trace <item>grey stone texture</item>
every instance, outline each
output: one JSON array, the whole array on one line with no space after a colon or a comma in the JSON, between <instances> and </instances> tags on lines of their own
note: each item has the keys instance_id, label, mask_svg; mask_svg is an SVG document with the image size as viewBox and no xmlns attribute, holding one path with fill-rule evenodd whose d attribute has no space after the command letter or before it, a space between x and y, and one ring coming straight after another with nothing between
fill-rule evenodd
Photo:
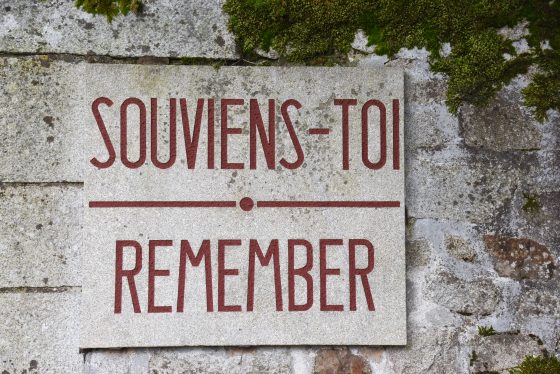
<instances>
[{"instance_id":1,"label":"grey stone texture","mask_svg":"<svg viewBox=\"0 0 560 374\"><path fill-rule=\"evenodd\" d=\"M14 53L55 53L87 55L106 55L120 57L158 56L163 57L203 57L221 59L233 59L237 57L233 36L227 32L227 19L221 8L223 0L197 0L178 3L170 0L145 0L141 14L115 18L110 24L103 16L93 16L76 9L73 1L53 0L31 2L23 0L1 0L0 5L0 51Z\"/></svg>"},{"instance_id":2,"label":"grey stone texture","mask_svg":"<svg viewBox=\"0 0 560 374\"><path fill-rule=\"evenodd\" d=\"M484 278L478 278L468 281L461 279L450 272L442 271L438 271L427 276L425 287L428 293L428 297L434 302L462 315L490 315L496 308L500 302L500 293L498 287L493 284L491 280Z\"/></svg>"},{"instance_id":3,"label":"grey stone texture","mask_svg":"<svg viewBox=\"0 0 560 374\"><path fill-rule=\"evenodd\" d=\"M449 254L457 259L468 262L473 262L477 256L476 252L473 248L468 241L458 236L450 235L445 237L445 243Z\"/></svg>"},{"instance_id":4,"label":"grey stone texture","mask_svg":"<svg viewBox=\"0 0 560 374\"><path fill-rule=\"evenodd\" d=\"M82 368L83 358L78 349L78 335L79 331L77 312L79 308L80 298L79 288L49 288L45 291L40 289L28 290L15 290L8 292L4 289L0 290L0 373L21 373L25 371L39 373L79 372Z\"/></svg>"},{"instance_id":5,"label":"grey stone texture","mask_svg":"<svg viewBox=\"0 0 560 374\"><path fill-rule=\"evenodd\" d=\"M459 371L460 358L457 337L458 333L456 330L448 328L418 328L409 332L410 339L410 343L405 349L396 349L392 348L387 350L388 361L390 362L390 370L385 371L389 373L423 373L427 372L440 373L450 373Z\"/></svg>"},{"instance_id":6,"label":"grey stone texture","mask_svg":"<svg viewBox=\"0 0 560 374\"><path fill-rule=\"evenodd\" d=\"M491 149L497 151L520 150L534 150L540 148L543 135L538 123L527 109L522 106L522 99L520 93L511 87L500 92L495 99L490 102L487 107L481 108L466 104L461 110L459 117L460 128L466 145L470 147Z\"/></svg>"},{"instance_id":7,"label":"grey stone texture","mask_svg":"<svg viewBox=\"0 0 560 374\"><path fill-rule=\"evenodd\" d=\"M2 144L0 151L0 180L4 182L14 181L19 182L41 182L82 181L79 165L82 158L79 146L75 141L79 136L80 131L68 114L68 106L74 95L71 88L73 82L78 82L80 77L71 74L73 63L54 61L46 55L28 58L0 57L0 140Z\"/></svg>"},{"instance_id":8,"label":"grey stone texture","mask_svg":"<svg viewBox=\"0 0 560 374\"><path fill-rule=\"evenodd\" d=\"M5 270L0 273L0 287L44 287L77 286L81 284L80 267L81 234L83 210L81 185L19 185L8 184L0 186L0 224L2 228L0 235L0 262Z\"/></svg>"},{"instance_id":9,"label":"grey stone texture","mask_svg":"<svg viewBox=\"0 0 560 374\"><path fill-rule=\"evenodd\" d=\"M240 374L249 372L283 374L292 372L292 359L288 350L284 348L262 348L258 349L252 348L163 348L161 349L134 349L112 350L97 350L87 354L83 372L88 374L99 373L220 373Z\"/></svg>"},{"instance_id":10,"label":"grey stone texture","mask_svg":"<svg viewBox=\"0 0 560 374\"><path fill-rule=\"evenodd\" d=\"M467 344L471 350L471 358L469 362L470 369L475 373L488 372L508 373L508 369L517 365L520 357L528 355L543 355L542 347L537 338L517 333L500 333L492 336L475 336Z\"/></svg>"},{"instance_id":11,"label":"grey stone texture","mask_svg":"<svg viewBox=\"0 0 560 374\"><path fill-rule=\"evenodd\" d=\"M0 107L0 179L2 183L0 259L12 270L0 274L0 372L158 373L175 371L220 373L253 372L311 373L320 369L338 371L342 362L367 361L372 373L474 373L494 370L502 372L522 361L526 354L560 354L560 297L557 277L540 277L538 271L528 278L517 272L508 274L496 266L498 258L483 239L488 235L543 246L557 265L560 254L560 115L554 112L546 123L537 125L519 99L519 92L528 80L520 76L486 109L464 107L456 118L445 107L446 78L429 72L425 50L404 50L392 61L371 55L351 54L351 65L366 66L383 64L405 68L405 125L406 165L408 346L396 348L342 348L342 359L334 359L318 347L296 348L196 348L100 350L78 353L79 270L74 257L79 241L76 231L81 187L65 183L83 181L75 140L80 136L64 108L72 96L64 87L79 77L71 76L72 67L89 59L66 55L92 53L91 59L103 61L104 55L131 57L186 57L236 58L232 36L225 32L225 19L218 2L195 1L180 7L170 1L147 1L148 17L129 16L108 26L104 20L75 11L69 1L36 2L5 0L0 5ZM447 236L466 243L477 258L471 262L463 260L463 250L450 249ZM479 297L467 302L462 286L476 295L485 292L498 302L494 306ZM527 194L536 195L541 208L529 211L523 209ZM499 333L489 337L479 336L476 327L492 325ZM450 296L440 297L441 289L434 281L440 278ZM187 27L174 27L179 19L190 20ZM34 236L40 223L46 237ZM459 314L467 306L474 315ZM471 366L472 350L478 355ZM20 256L13 259L12 252L20 250ZM66 265L56 256L66 256Z\"/></svg>"}]
</instances>

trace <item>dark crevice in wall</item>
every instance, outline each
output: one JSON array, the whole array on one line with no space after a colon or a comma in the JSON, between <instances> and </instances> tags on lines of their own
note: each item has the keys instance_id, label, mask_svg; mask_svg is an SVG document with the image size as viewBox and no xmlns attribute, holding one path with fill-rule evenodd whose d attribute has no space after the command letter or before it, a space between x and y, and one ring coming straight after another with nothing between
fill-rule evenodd
<instances>
[{"instance_id":1,"label":"dark crevice in wall","mask_svg":"<svg viewBox=\"0 0 560 374\"><path fill-rule=\"evenodd\" d=\"M62 61L70 63L77 63L81 62L96 63L129 64L166 65L207 65L214 66L218 64L227 66L232 65L250 65L251 63L243 59L210 58L202 57L182 57L148 56L131 57L106 55L88 54L56 53L26 52L0 51L0 58L36 57L43 56L47 56L50 61Z\"/></svg>"},{"instance_id":2,"label":"dark crevice in wall","mask_svg":"<svg viewBox=\"0 0 560 374\"><path fill-rule=\"evenodd\" d=\"M55 287L0 287L0 294L23 293L54 293L77 292L81 292L81 286L59 286Z\"/></svg>"},{"instance_id":3,"label":"dark crevice in wall","mask_svg":"<svg viewBox=\"0 0 560 374\"><path fill-rule=\"evenodd\" d=\"M47 187L76 187L80 188L84 186L84 182L72 181L61 181L39 182L17 181L12 181L10 182L0 182L0 189L6 187L24 187L28 186Z\"/></svg>"}]
</instances>

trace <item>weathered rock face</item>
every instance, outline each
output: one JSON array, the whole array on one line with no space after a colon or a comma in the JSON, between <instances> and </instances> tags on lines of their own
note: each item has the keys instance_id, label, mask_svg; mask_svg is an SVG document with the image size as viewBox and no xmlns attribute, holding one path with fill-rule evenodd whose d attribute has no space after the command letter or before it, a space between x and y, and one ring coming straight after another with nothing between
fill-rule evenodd
<instances>
[{"instance_id":1,"label":"weathered rock face","mask_svg":"<svg viewBox=\"0 0 560 374\"><path fill-rule=\"evenodd\" d=\"M390 373L414 374L419 373L454 373L461 372L462 358L459 353L458 330L451 328L416 328L413 333L411 330L409 345L405 348L388 348L386 352L387 360L385 367L379 372Z\"/></svg>"},{"instance_id":2,"label":"weathered rock face","mask_svg":"<svg viewBox=\"0 0 560 374\"><path fill-rule=\"evenodd\" d=\"M426 266L429 262L431 251L431 244L428 240L419 239L417 240L412 240L408 242L406 250L407 254L407 266L411 267L422 266Z\"/></svg>"},{"instance_id":3,"label":"weathered rock face","mask_svg":"<svg viewBox=\"0 0 560 374\"><path fill-rule=\"evenodd\" d=\"M432 301L462 315L490 315L497 307L501 300L499 290L490 279L478 278L471 281L465 281L448 272L437 272L428 276L425 287L427 295Z\"/></svg>"},{"instance_id":4,"label":"weathered rock face","mask_svg":"<svg viewBox=\"0 0 560 374\"><path fill-rule=\"evenodd\" d=\"M519 92L512 89L504 89L486 108L480 108L470 105L465 105L461 108L459 119L462 135L467 146L484 148L495 151L524 150L540 149L541 145L542 133L538 127L538 123L532 116L528 110L522 106L522 100Z\"/></svg>"},{"instance_id":5,"label":"weathered rock face","mask_svg":"<svg viewBox=\"0 0 560 374\"><path fill-rule=\"evenodd\" d=\"M445 244L449 253L455 258L462 261L468 262L472 262L476 259L477 255L475 251L471 245L465 240L460 237L451 235L445 238Z\"/></svg>"},{"instance_id":6,"label":"weathered rock face","mask_svg":"<svg viewBox=\"0 0 560 374\"><path fill-rule=\"evenodd\" d=\"M315 359L314 374L371 374L372 372L368 362L362 356L353 354L346 348L326 348L319 350Z\"/></svg>"},{"instance_id":7,"label":"weathered rock face","mask_svg":"<svg viewBox=\"0 0 560 374\"><path fill-rule=\"evenodd\" d=\"M226 31L226 18L221 9L222 1L207 2L203 0L191 1L179 4L169 2L143 1L144 7L141 15L116 18L110 24L101 16L95 17L76 9L72 1L58 0L50 0L42 2L15 1L3 2L0 18L0 50L5 52L24 53L59 53L105 55L128 57L147 56L180 57L205 57L221 59L237 57L232 35Z\"/></svg>"},{"instance_id":8,"label":"weathered rock face","mask_svg":"<svg viewBox=\"0 0 560 374\"><path fill-rule=\"evenodd\" d=\"M70 185L66 186L48 186L42 187L34 185L16 186L12 185L0 186L0 221L3 229L0 233L0 263L7 269L2 278L2 287L42 287L66 285L79 285L81 280L80 273L80 249L82 217L83 212L81 186Z\"/></svg>"},{"instance_id":9,"label":"weathered rock face","mask_svg":"<svg viewBox=\"0 0 560 374\"><path fill-rule=\"evenodd\" d=\"M520 280L525 279L551 279L555 274L556 266L556 261L550 251L545 246L526 238L515 238L487 235L483 238L494 263L494 267L500 276L508 277Z\"/></svg>"},{"instance_id":10,"label":"weathered rock face","mask_svg":"<svg viewBox=\"0 0 560 374\"><path fill-rule=\"evenodd\" d=\"M497 335L487 336L474 336L467 344L471 350L471 354L469 364L471 372L476 373L487 373L492 372L507 373L507 369L514 367L519 363L519 357L524 357L527 355L543 355L542 343L537 338L517 333L502 333Z\"/></svg>"},{"instance_id":11,"label":"weathered rock face","mask_svg":"<svg viewBox=\"0 0 560 374\"><path fill-rule=\"evenodd\" d=\"M81 78L72 74L75 64L114 62L123 63L177 63L177 57L204 57L217 60L237 58L233 36L226 31L226 17L221 10L221 1L172 2L167 0L146 0L146 12L141 16L130 15L110 23L76 10L70 1L52 0L41 2L14 0L1 3L0 14L0 260L4 270L0 272L0 372L20 372L243 373L446 373L506 372L529 354L560 354L560 298L557 269L560 253L560 114L552 113L548 122L537 125L519 98L524 78L518 78L485 109L464 106L457 118L448 112L445 104L446 78L430 73L425 50L404 50L392 61L370 55L351 54L352 66L384 65L405 67L405 107L408 343L407 347L275 348L201 348L100 350L78 353L78 314L81 282L79 261L82 194L81 149L76 145L81 133L65 109L74 94L61 88ZM476 327L492 325L499 334L480 337ZM527 205L530 197L539 203Z\"/></svg>"}]
</instances>

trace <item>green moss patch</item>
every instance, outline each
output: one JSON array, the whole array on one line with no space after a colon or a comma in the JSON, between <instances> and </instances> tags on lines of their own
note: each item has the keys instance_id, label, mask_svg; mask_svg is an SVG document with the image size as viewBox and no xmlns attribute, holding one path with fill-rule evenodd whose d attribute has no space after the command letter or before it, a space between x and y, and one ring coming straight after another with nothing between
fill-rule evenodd
<instances>
[{"instance_id":1,"label":"green moss patch","mask_svg":"<svg viewBox=\"0 0 560 374\"><path fill-rule=\"evenodd\" d=\"M433 71L443 73L449 77L447 103L451 113L456 113L463 103L485 105L502 87L510 82L516 75L526 73L530 65L538 68L529 85L523 91L525 103L533 109L536 118L542 122L548 118L547 113L550 109L560 110L560 0L353 0L226 0L224 7L229 16L229 28L236 36L238 44L247 59L258 59L256 52L273 50L290 62L318 65L331 65L345 62L356 32L361 30L367 34L369 45L375 45L375 53L392 58L402 48L425 48L430 54L430 64ZM141 0L76 0L76 5L88 13L103 15L110 21L117 15L141 11ZM517 53L512 41L497 33L502 27L512 27L523 21L527 22L529 34L525 37L529 48L526 52ZM444 43L450 43L451 53L442 53Z\"/></svg>"},{"instance_id":2,"label":"green moss patch","mask_svg":"<svg viewBox=\"0 0 560 374\"><path fill-rule=\"evenodd\" d=\"M538 197L539 196L535 194L523 193L523 194L525 201L524 205L522 207L523 211L527 212L528 213L537 213L542 207Z\"/></svg>"},{"instance_id":3,"label":"green moss patch","mask_svg":"<svg viewBox=\"0 0 560 374\"><path fill-rule=\"evenodd\" d=\"M478 326L478 334L482 336L491 336L496 334L496 332L493 327L494 326Z\"/></svg>"},{"instance_id":4,"label":"green moss patch","mask_svg":"<svg viewBox=\"0 0 560 374\"><path fill-rule=\"evenodd\" d=\"M119 15L127 15L129 12L138 13L141 9L142 4L140 0L76 0L76 6L87 12L92 14L105 16L110 23L113 18Z\"/></svg>"},{"instance_id":5,"label":"green moss patch","mask_svg":"<svg viewBox=\"0 0 560 374\"><path fill-rule=\"evenodd\" d=\"M515 367L509 370L509 374L556 374L560 373L560 361L556 357L552 356L548 356L526 356L522 363Z\"/></svg>"},{"instance_id":6,"label":"green moss patch","mask_svg":"<svg viewBox=\"0 0 560 374\"><path fill-rule=\"evenodd\" d=\"M560 13L559 0L422 0L413 1L389 0L227 0L223 8L230 16L229 25L244 53L273 49L289 61L302 63L333 62L327 56L345 55L349 51L356 32L361 29L367 34L370 45L375 45L375 53L391 58L402 48L426 48L430 54L430 63L433 70L449 76L448 107L455 114L463 102L484 105L505 85L509 83L517 74L526 73L529 66L536 65L540 70L530 85L523 91L527 105L533 107L537 119L543 122L547 117L547 109L560 109ZM502 27L512 27L522 21L527 21L529 30L527 38L529 51L517 54L512 42L497 33ZM450 43L451 54L442 53L443 43Z\"/></svg>"}]
</instances>

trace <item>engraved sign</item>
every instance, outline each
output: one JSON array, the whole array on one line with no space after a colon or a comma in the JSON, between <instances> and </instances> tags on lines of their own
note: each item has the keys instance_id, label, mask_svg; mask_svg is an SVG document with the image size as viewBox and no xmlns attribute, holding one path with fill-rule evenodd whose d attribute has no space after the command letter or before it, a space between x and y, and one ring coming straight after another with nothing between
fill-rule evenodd
<instances>
[{"instance_id":1,"label":"engraved sign","mask_svg":"<svg viewBox=\"0 0 560 374\"><path fill-rule=\"evenodd\" d=\"M83 251L83 287L81 317L81 348L222 345L406 345L403 88L403 70L393 68L239 67L108 65L83 65L83 73L75 113L83 132L85 184Z\"/></svg>"}]
</instances>

